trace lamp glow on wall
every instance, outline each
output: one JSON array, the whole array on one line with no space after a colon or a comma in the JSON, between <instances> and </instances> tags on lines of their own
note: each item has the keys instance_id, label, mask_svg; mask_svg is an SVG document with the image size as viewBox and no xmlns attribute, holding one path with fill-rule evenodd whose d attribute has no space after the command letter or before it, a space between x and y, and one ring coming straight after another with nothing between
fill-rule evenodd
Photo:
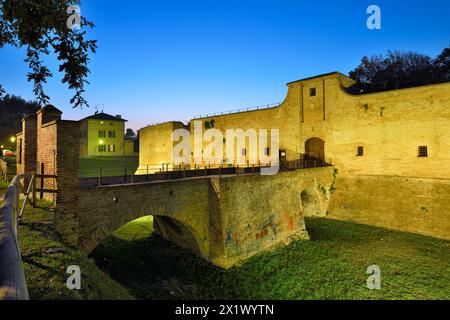
<instances>
[{"instance_id":1,"label":"lamp glow on wall","mask_svg":"<svg viewBox=\"0 0 450 320\"><path fill-rule=\"evenodd\" d=\"M11 143L15 143L16 141L16 137L12 136L10 139Z\"/></svg>"}]
</instances>

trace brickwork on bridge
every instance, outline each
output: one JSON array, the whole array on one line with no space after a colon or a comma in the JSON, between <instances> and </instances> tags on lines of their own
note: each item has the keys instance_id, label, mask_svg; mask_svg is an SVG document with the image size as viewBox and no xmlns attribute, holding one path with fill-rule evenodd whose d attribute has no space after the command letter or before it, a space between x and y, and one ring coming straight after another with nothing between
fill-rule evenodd
<instances>
[{"instance_id":1,"label":"brickwork on bridge","mask_svg":"<svg viewBox=\"0 0 450 320\"><path fill-rule=\"evenodd\" d=\"M308 239L308 234L305 226L303 209L312 205L313 209L308 214L325 217L333 183L333 167L317 168L283 172L275 176L250 175L196 178L158 182L84 188L80 189L79 207L77 211L79 221L78 244L84 251L90 252L112 232L128 222L146 215L153 215L165 238L191 251L221 267L228 267L253 255L276 245L289 243L294 239ZM302 201L301 193L306 190L313 190L309 199Z\"/></svg>"}]
</instances>

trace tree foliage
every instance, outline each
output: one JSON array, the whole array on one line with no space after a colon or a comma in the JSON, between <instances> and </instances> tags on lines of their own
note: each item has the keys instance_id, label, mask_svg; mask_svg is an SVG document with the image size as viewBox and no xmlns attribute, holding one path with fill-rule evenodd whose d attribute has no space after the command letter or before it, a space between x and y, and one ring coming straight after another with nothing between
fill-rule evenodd
<instances>
[{"instance_id":1,"label":"tree foliage","mask_svg":"<svg viewBox=\"0 0 450 320\"><path fill-rule=\"evenodd\" d=\"M33 91L38 101L41 105L47 104L50 99L46 94L43 87L49 77L54 75L44 64L42 57L54 53L59 61L59 71L64 74L62 82L68 85L69 89L74 90L75 94L69 102L75 107L88 106L87 102L83 96L86 84L88 84L87 77L90 71L88 67L89 55L95 52L97 47L96 40L86 40L86 28L93 28L94 24L81 16L81 30L67 28L67 22L70 16L67 12L69 5L80 5L80 0L3 0L3 5L0 5L0 49L7 44L16 48L24 48L26 52L26 57L24 61L28 64L30 71L27 76L29 81L33 83L34 87ZM0 84L0 94L4 92Z\"/></svg>"},{"instance_id":2,"label":"tree foliage","mask_svg":"<svg viewBox=\"0 0 450 320\"><path fill-rule=\"evenodd\" d=\"M128 138L135 138L136 135L134 131L132 130L134 129L128 128L127 127L125 137Z\"/></svg>"},{"instance_id":3,"label":"tree foliage","mask_svg":"<svg viewBox=\"0 0 450 320\"><path fill-rule=\"evenodd\" d=\"M15 135L16 133L21 131L21 126L22 120L26 115L37 112L39 109L39 103L35 101L27 101L20 97L13 95L6 95L0 99L0 139L4 139L0 141L0 142L4 143L9 137Z\"/></svg>"},{"instance_id":4,"label":"tree foliage","mask_svg":"<svg viewBox=\"0 0 450 320\"><path fill-rule=\"evenodd\" d=\"M348 74L351 78L357 81L357 84L349 89L352 93L365 93L385 91L438 83L450 81L450 47L443 50L441 54L434 59L427 55L411 52L390 51L384 56L378 55L370 57L364 56L358 66Z\"/></svg>"},{"instance_id":5,"label":"tree foliage","mask_svg":"<svg viewBox=\"0 0 450 320\"><path fill-rule=\"evenodd\" d=\"M435 63L436 67L439 71L439 78L442 82L446 82L450 81L450 45L449 47L444 49L440 55L435 59Z\"/></svg>"}]
</instances>

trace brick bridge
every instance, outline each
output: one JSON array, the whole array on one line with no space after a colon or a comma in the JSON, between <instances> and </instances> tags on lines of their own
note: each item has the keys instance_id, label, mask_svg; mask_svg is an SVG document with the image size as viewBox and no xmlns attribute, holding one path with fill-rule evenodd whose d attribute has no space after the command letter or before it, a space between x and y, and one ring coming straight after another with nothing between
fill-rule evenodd
<instances>
[{"instance_id":1,"label":"brick bridge","mask_svg":"<svg viewBox=\"0 0 450 320\"><path fill-rule=\"evenodd\" d=\"M53 107L45 107L34 116L29 116L23 120L23 131L18 136L18 148L19 152L18 173L33 172L57 177L45 180L43 188L57 190L56 195L49 193L45 197L55 202L55 224L57 232L66 243L80 248L88 253L101 243L109 234L128 222L146 215L153 215L157 228L164 237L221 267L228 267L254 254L278 244L287 243L295 239L308 239L303 216L312 215L326 216L329 200L335 177L334 167L326 167L287 171L273 176L265 176L254 174L197 177L167 181L159 181L103 186L80 186L78 161L79 157L79 122L60 120L61 112Z\"/></svg>"},{"instance_id":2,"label":"brick bridge","mask_svg":"<svg viewBox=\"0 0 450 320\"><path fill-rule=\"evenodd\" d=\"M122 185L103 186L80 188L78 206L76 213L76 237L72 241L86 252L90 252L112 232L128 222L143 216L152 215L160 231L165 238L192 251L219 266L227 267L256 253L279 243L287 243L294 239L307 239L308 235L304 221L304 215L325 216L327 209L331 186L333 182L333 167L318 168L283 172L275 176L251 175L212 177Z\"/></svg>"}]
</instances>

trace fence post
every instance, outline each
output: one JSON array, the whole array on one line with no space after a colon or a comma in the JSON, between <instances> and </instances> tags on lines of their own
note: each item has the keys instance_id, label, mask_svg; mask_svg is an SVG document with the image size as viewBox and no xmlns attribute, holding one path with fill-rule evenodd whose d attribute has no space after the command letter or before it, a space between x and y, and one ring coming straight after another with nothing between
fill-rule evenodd
<instances>
[{"instance_id":1,"label":"fence post","mask_svg":"<svg viewBox=\"0 0 450 320\"><path fill-rule=\"evenodd\" d=\"M36 176L34 173L32 176L32 196L33 208L36 208L37 207L36 198Z\"/></svg>"},{"instance_id":2,"label":"fence post","mask_svg":"<svg viewBox=\"0 0 450 320\"><path fill-rule=\"evenodd\" d=\"M44 178L45 177L41 176L40 181L40 190L41 188L40 195L40 196L41 201L44 197L43 188L44 190ZM45 172L41 172L42 176L44 173Z\"/></svg>"}]
</instances>

